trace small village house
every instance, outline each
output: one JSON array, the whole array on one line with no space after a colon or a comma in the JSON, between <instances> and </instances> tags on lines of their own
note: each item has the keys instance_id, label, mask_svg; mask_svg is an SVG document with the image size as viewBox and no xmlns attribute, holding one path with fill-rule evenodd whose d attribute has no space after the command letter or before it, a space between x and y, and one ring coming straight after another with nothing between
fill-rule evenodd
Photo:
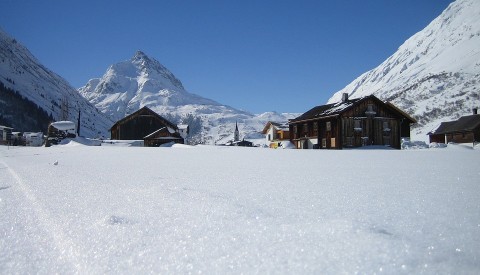
<instances>
[{"instance_id":1,"label":"small village house","mask_svg":"<svg viewBox=\"0 0 480 275\"><path fill-rule=\"evenodd\" d=\"M5 126L1 126L0 124L0 145L10 145L12 141L12 134L13 128Z\"/></svg>"},{"instance_id":2,"label":"small village house","mask_svg":"<svg viewBox=\"0 0 480 275\"><path fill-rule=\"evenodd\" d=\"M111 128L111 140L144 140L144 146L159 146L163 144L172 142L184 144L184 139L181 135L177 126L153 111L149 107L144 107L116 122Z\"/></svg>"},{"instance_id":3,"label":"small village house","mask_svg":"<svg viewBox=\"0 0 480 275\"><path fill-rule=\"evenodd\" d=\"M416 120L392 104L387 102L382 101L373 95L360 98L349 99L347 94L343 94L342 101L332 104L323 105L315 107L298 117L289 121L290 137L296 148L303 149L339 149L353 147L358 147L372 145L382 145L400 149L401 147L401 138L406 137L410 137L410 125L417 122Z\"/></svg>"},{"instance_id":4,"label":"small village house","mask_svg":"<svg viewBox=\"0 0 480 275\"><path fill-rule=\"evenodd\" d=\"M38 147L43 145L44 140L43 133L41 132L24 132L23 135L24 144L25 146L29 146Z\"/></svg>"},{"instance_id":5,"label":"small village house","mask_svg":"<svg viewBox=\"0 0 480 275\"><path fill-rule=\"evenodd\" d=\"M67 138L75 138L76 136L76 127L74 122L68 121L57 121L59 122L54 122L49 125L47 132L47 138L45 144L46 147L60 143L63 140Z\"/></svg>"},{"instance_id":6,"label":"small village house","mask_svg":"<svg viewBox=\"0 0 480 275\"><path fill-rule=\"evenodd\" d=\"M282 141L289 141L290 139L290 134L289 127L288 123L281 123L269 121L270 122L267 122L262 132L263 135L265 135L266 143L270 148L278 148L281 144Z\"/></svg>"},{"instance_id":7,"label":"small village house","mask_svg":"<svg viewBox=\"0 0 480 275\"><path fill-rule=\"evenodd\" d=\"M428 133L430 143L436 142L437 143L447 143L451 142L460 143L471 143L480 142L480 116L478 113L478 109L474 107L472 115L464 116L454 121L443 122L436 128Z\"/></svg>"}]
</instances>

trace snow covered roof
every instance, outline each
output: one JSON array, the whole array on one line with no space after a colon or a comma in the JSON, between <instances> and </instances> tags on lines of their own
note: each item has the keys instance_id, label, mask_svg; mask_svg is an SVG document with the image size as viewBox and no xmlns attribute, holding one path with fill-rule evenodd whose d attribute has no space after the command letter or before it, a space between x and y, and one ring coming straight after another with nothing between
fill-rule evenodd
<instances>
[{"instance_id":1,"label":"snow covered roof","mask_svg":"<svg viewBox=\"0 0 480 275\"><path fill-rule=\"evenodd\" d=\"M469 132L474 130L480 128L480 115L474 115L464 116L455 121L442 122L438 127L428 133L428 135L439 134L443 134L459 132Z\"/></svg>"},{"instance_id":2,"label":"snow covered roof","mask_svg":"<svg viewBox=\"0 0 480 275\"><path fill-rule=\"evenodd\" d=\"M144 137L144 139L152 138L153 137L158 133L164 131L168 131L168 133L172 135L177 133L176 130L169 127L163 127L159 129Z\"/></svg>"},{"instance_id":3,"label":"snow covered roof","mask_svg":"<svg viewBox=\"0 0 480 275\"><path fill-rule=\"evenodd\" d=\"M290 120L290 122L295 122L319 118L339 115L353 107L364 100L371 99L383 104L388 108L395 112L404 117L412 123L416 123L416 120L392 104L388 102L384 102L373 95L363 97L345 100L336 103L317 106L311 109L300 116L294 119Z\"/></svg>"},{"instance_id":4,"label":"snow covered roof","mask_svg":"<svg viewBox=\"0 0 480 275\"><path fill-rule=\"evenodd\" d=\"M187 128L190 127L186 124L181 124L177 125L178 129L183 130L189 129Z\"/></svg>"},{"instance_id":5,"label":"snow covered roof","mask_svg":"<svg viewBox=\"0 0 480 275\"><path fill-rule=\"evenodd\" d=\"M281 130L288 131L289 129L289 127L288 122L282 123L275 122L269 121L268 121L264 128L262 132L262 134L266 134L270 127L270 126L274 126L277 130Z\"/></svg>"},{"instance_id":6,"label":"snow covered roof","mask_svg":"<svg viewBox=\"0 0 480 275\"><path fill-rule=\"evenodd\" d=\"M64 131L71 130L75 130L75 123L74 123L70 121L57 121L59 122L54 122L50 124L52 126L59 130Z\"/></svg>"},{"instance_id":7,"label":"snow covered roof","mask_svg":"<svg viewBox=\"0 0 480 275\"><path fill-rule=\"evenodd\" d=\"M327 116L337 115L341 113L367 97L360 98L350 99L344 102L340 102L318 106L311 109L295 119L291 120L291 122L299 121L316 118Z\"/></svg>"}]
</instances>

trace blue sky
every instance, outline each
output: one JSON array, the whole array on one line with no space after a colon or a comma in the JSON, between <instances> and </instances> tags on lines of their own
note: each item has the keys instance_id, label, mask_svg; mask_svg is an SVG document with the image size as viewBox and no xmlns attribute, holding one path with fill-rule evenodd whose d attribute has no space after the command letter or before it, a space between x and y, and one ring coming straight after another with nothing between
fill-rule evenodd
<instances>
[{"instance_id":1,"label":"blue sky","mask_svg":"<svg viewBox=\"0 0 480 275\"><path fill-rule=\"evenodd\" d=\"M233 107L255 113L268 111L287 112L303 112L314 106L323 104L337 91L343 88L361 74L377 66L392 54L408 38L425 27L450 4L452 0L391 0L271 1L250 0L200 1L189 0L149 1L144 0L130 1L119 0L91 1L50 0L46 1L0 0L0 27L29 49L44 65L63 77L77 88L84 85L89 79L102 76L110 65L131 58L138 49L159 61L181 80L188 91Z\"/></svg>"}]
</instances>

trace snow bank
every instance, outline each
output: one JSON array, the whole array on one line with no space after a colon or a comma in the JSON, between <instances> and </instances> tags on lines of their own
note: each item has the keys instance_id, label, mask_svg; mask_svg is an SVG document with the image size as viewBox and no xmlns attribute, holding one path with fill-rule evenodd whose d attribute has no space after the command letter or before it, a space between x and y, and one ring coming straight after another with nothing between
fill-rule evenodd
<instances>
[{"instance_id":1,"label":"snow bank","mask_svg":"<svg viewBox=\"0 0 480 275\"><path fill-rule=\"evenodd\" d=\"M251 148L195 146L196 150L107 146L72 146L7 148L0 145L0 271L6 274L18 273L143 274L147 273L260 274L480 274L480 193L478 189L480 150L272 150Z\"/></svg>"},{"instance_id":2,"label":"snow bank","mask_svg":"<svg viewBox=\"0 0 480 275\"><path fill-rule=\"evenodd\" d=\"M412 149L427 149L430 147L423 141L411 141L408 139L402 139L401 148L405 150Z\"/></svg>"},{"instance_id":3,"label":"snow bank","mask_svg":"<svg viewBox=\"0 0 480 275\"><path fill-rule=\"evenodd\" d=\"M83 137L78 137L78 136L74 138L67 138L62 140L59 144L59 145L78 146L82 145L85 146L100 146L102 145L102 141L101 140L85 138Z\"/></svg>"}]
</instances>

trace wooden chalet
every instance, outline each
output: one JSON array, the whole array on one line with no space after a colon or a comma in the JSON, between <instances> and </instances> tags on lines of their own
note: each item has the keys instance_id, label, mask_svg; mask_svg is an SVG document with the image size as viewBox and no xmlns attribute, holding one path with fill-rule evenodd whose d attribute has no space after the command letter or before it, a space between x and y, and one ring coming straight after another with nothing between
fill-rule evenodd
<instances>
[{"instance_id":1,"label":"wooden chalet","mask_svg":"<svg viewBox=\"0 0 480 275\"><path fill-rule=\"evenodd\" d=\"M156 113L147 107L143 107L137 111L116 122L111 128L111 140L144 140L144 146L156 146L173 141L177 143L184 143L184 139L179 135L177 126Z\"/></svg>"},{"instance_id":2,"label":"wooden chalet","mask_svg":"<svg viewBox=\"0 0 480 275\"><path fill-rule=\"evenodd\" d=\"M262 132L263 136L264 134L266 139L266 144L271 148L278 148L278 147L281 142L282 141L291 139L290 138L290 134L289 127L288 123L280 123L268 121Z\"/></svg>"},{"instance_id":3,"label":"wooden chalet","mask_svg":"<svg viewBox=\"0 0 480 275\"><path fill-rule=\"evenodd\" d=\"M365 97L353 99L348 99L348 94L344 94L341 102L319 106L315 107L298 117L289 121L289 125L292 143L299 149L339 149L353 147L358 147L372 145L382 145L401 149L401 137L410 137L410 124L416 123L416 120L392 104L387 102L382 101L373 95Z\"/></svg>"},{"instance_id":4,"label":"wooden chalet","mask_svg":"<svg viewBox=\"0 0 480 275\"><path fill-rule=\"evenodd\" d=\"M451 142L460 143L471 143L480 142L480 116L477 112L477 108L473 110L473 115L464 116L455 121L443 122L435 129L428 133L430 143L436 142L437 143L447 143Z\"/></svg>"}]
</instances>

